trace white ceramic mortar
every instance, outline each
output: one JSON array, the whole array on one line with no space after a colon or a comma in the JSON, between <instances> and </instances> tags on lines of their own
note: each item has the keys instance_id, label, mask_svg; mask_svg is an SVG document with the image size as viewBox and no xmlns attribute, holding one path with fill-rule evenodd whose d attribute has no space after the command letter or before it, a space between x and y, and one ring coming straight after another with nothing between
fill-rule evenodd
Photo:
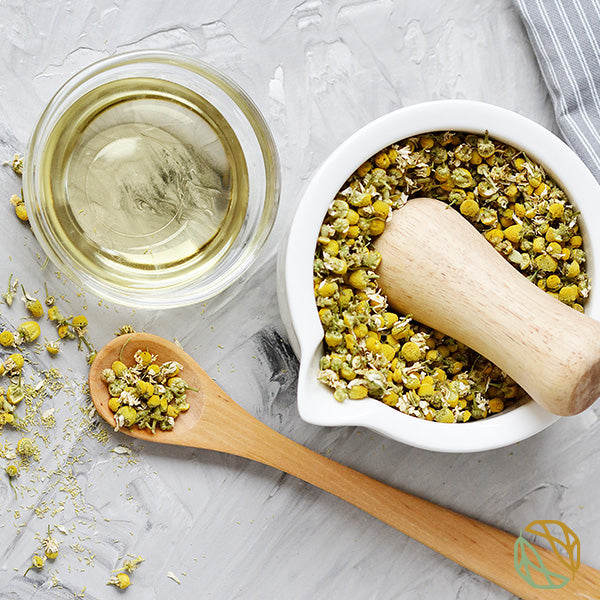
<instances>
[{"instance_id":1,"label":"white ceramic mortar","mask_svg":"<svg viewBox=\"0 0 600 600\"><path fill-rule=\"evenodd\" d=\"M502 447L531 437L559 419L531 401L515 406L487 419L458 424L448 424L422 420L402 413L374 399L338 402L334 399L332 390L316 380L322 349L323 332L313 294L313 259L319 230L330 202L351 174L364 162L378 151L393 143L418 134L440 131L458 131L482 134L487 130L491 138L506 143L524 151L528 157L542 165L550 176L562 187L581 214L580 221L587 257L587 271L594 287L596 265L600 263L600 243L594 240L590 232L600 231L600 187L587 167L567 145L544 127L514 112L484 103L459 100L445 100L414 105L389 113L363 127L337 148L318 170L303 193L281 254L278 269L278 296L282 315L292 345L300 361L297 397L300 416L309 423L328 426L353 425L363 426L396 440L424 449L448 452L473 452ZM592 291L586 305L586 314L599 319L598 293Z\"/></svg>"}]
</instances>

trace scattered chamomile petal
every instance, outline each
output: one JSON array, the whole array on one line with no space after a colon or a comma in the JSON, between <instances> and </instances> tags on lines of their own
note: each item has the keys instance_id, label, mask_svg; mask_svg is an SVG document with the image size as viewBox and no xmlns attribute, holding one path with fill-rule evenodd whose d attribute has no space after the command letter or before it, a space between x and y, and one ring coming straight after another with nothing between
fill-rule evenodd
<instances>
[{"instance_id":1,"label":"scattered chamomile petal","mask_svg":"<svg viewBox=\"0 0 600 600\"><path fill-rule=\"evenodd\" d=\"M181 582L177 576L172 571L168 571L170 572L167 572L167 577L171 579L180 585L181 583Z\"/></svg>"}]
</instances>

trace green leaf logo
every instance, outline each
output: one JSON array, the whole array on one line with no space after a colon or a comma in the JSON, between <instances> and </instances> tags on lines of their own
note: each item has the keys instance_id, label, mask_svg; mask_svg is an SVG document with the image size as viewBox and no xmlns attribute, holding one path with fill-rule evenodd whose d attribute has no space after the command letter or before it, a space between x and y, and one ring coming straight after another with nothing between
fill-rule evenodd
<instances>
[{"instance_id":1,"label":"green leaf logo","mask_svg":"<svg viewBox=\"0 0 600 600\"><path fill-rule=\"evenodd\" d=\"M552 550L557 557L571 572L571 577L551 571L545 566L541 557L533 545L521 535L516 539L514 547L514 563L517 573L528 583L533 587L540 589L558 589L566 585L572 578L580 565L580 543L576 534L562 522L553 520L537 520L530 523L524 530L530 533L545 538L550 544ZM555 526L559 528L564 540L552 534L549 526ZM560 548L566 553L566 557L561 553Z\"/></svg>"}]
</instances>

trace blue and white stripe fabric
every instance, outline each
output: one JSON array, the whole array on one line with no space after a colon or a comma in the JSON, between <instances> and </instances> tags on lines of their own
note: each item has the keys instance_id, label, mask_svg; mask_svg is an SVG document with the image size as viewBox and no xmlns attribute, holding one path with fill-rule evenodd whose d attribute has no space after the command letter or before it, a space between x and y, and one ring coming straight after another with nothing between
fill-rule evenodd
<instances>
[{"instance_id":1,"label":"blue and white stripe fabric","mask_svg":"<svg viewBox=\"0 0 600 600\"><path fill-rule=\"evenodd\" d=\"M581 158L600 182L600 0L512 0L521 16L536 55L551 96L558 125L564 139Z\"/></svg>"}]
</instances>

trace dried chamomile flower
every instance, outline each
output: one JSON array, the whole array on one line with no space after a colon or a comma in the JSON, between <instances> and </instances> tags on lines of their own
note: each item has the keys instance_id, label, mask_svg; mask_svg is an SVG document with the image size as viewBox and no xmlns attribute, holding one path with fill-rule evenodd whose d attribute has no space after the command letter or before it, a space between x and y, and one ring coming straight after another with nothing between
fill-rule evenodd
<instances>
[{"instance_id":1,"label":"dried chamomile flower","mask_svg":"<svg viewBox=\"0 0 600 600\"><path fill-rule=\"evenodd\" d=\"M11 165L12 169L17 175L22 176L23 174L23 158L19 154L15 154L12 161Z\"/></svg>"},{"instance_id":2,"label":"dried chamomile flower","mask_svg":"<svg viewBox=\"0 0 600 600\"><path fill-rule=\"evenodd\" d=\"M177 376L181 368L183 368L181 364L175 361L166 361L160 368L161 374L167 377Z\"/></svg>"},{"instance_id":3,"label":"dried chamomile flower","mask_svg":"<svg viewBox=\"0 0 600 600\"><path fill-rule=\"evenodd\" d=\"M85 329L88 325L88 321L86 317L82 315L73 317L72 321L72 325L75 330L80 334L85 333Z\"/></svg>"},{"instance_id":4,"label":"dried chamomile flower","mask_svg":"<svg viewBox=\"0 0 600 600\"><path fill-rule=\"evenodd\" d=\"M27 309L33 317L38 318L44 315L44 311L43 306L40 300L28 294L25 290L24 285L21 285L23 293L23 297L22 299Z\"/></svg>"},{"instance_id":5,"label":"dried chamomile flower","mask_svg":"<svg viewBox=\"0 0 600 600\"><path fill-rule=\"evenodd\" d=\"M114 575L108 580L107 585L114 585L120 589L125 589L131 584L129 576L125 573L119 573Z\"/></svg>"},{"instance_id":6,"label":"dried chamomile flower","mask_svg":"<svg viewBox=\"0 0 600 600\"><path fill-rule=\"evenodd\" d=\"M12 195L10 198L10 201L13 205L15 209L15 214L20 220L24 222L28 222L28 216L25 204L22 198L16 195Z\"/></svg>"},{"instance_id":7,"label":"dried chamomile flower","mask_svg":"<svg viewBox=\"0 0 600 600\"><path fill-rule=\"evenodd\" d=\"M145 350L138 349L134 355L134 359L137 364L143 367L147 367L152 361L153 357L149 351Z\"/></svg>"},{"instance_id":8,"label":"dried chamomile flower","mask_svg":"<svg viewBox=\"0 0 600 600\"><path fill-rule=\"evenodd\" d=\"M15 279L13 283L12 280L13 274L12 273L9 275L8 286L7 291L2 294L2 297L7 305L11 306L15 296L18 285L18 279Z\"/></svg>"},{"instance_id":9,"label":"dried chamomile flower","mask_svg":"<svg viewBox=\"0 0 600 600\"><path fill-rule=\"evenodd\" d=\"M116 374L113 368L107 368L102 371L101 375L101 379L104 383L109 384L114 382L116 378Z\"/></svg>"},{"instance_id":10,"label":"dried chamomile flower","mask_svg":"<svg viewBox=\"0 0 600 600\"><path fill-rule=\"evenodd\" d=\"M9 385L6 391L6 400L9 404L14 406L21 402L25 398L25 393L22 382L22 375L19 371L19 377Z\"/></svg>"},{"instance_id":11,"label":"dried chamomile flower","mask_svg":"<svg viewBox=\"0 0 600 600\"><path fill-rule=\"evenodd\" d=\"M122 361L118 360L112 363L111 368L115 377L125 379L125 375L127 374L128 370L126 365ZM114 381L114 377L111 378L110 373L104 373L105 380L108 384L110 378L112 383Z\"/></svg>"},{"instance_id":12,"label":"dried chamomile flower","mask_svg":"<svg viewBox=\"0 0 600 600\"><path fill-rule=\"evenodd\" d=\"M59 551L60 542L56 538L52 536L52 533L50 527L48 527L48 535L44 539L42 543L44 551L46 558L53 560L57 558Z\"/></svg>"},{"instance_id":13,"label":"dried chamomile flower","mask_svg":"<svg viewBox=\"0 0 600 600\"><path fill-rule=\"evenodd\" d=\"M59 353L60 349L60 342L59 340L51 341L46 340L45 344L45 348L46 350L50 356L55 356Z\"/></svg>"},{"instance_id":14,"label":"dried chamomile flower","mask_svg":"<svg viewBox=\"0 0 600 600\"><path fill-rule=\"evenodd\" d=\"M129 405L122 405L114 403L109 403L109 407L115 412L115 430L118 431L121 427L131 428L135 424L137 416L137 412L135 408ZM114 411L115 404L118 408ZM114 399L118 402L121 399Z\"/></svg>"},{"instance_id":15,"label":"dried chamomile flower","mask_svg":"<svg viewBox=\"0 0 600 600\"><path fill-rule=\"evenodd\" d=\"M38 452L38 448L31 438L23 437L17 442L16 452L22 456L27 457L32 457Z\"/></svg>"},{"instance_id":16,"label":"dried chamomile flower","mask_svg":"<svg viewBox=\"0 0 600 600\"><path fill-rule=\"evenodd\" d=\"M183 395L187 391L188 387L185 382L181 377L170 377L167 382L168 387L174 395L178 397Z\"/></svg>"},{"instance_id":17,"label":"dried chamomile flower","mask_svg":"<svg viewBox=\"0 0 600 600\"><path fill-rule=\"evenodd\" d=\"M15 344L15 338L13 333L7 330L5 330L0 333L0 345L4 346L5 347L14 346Z\"/></svg>"},{"instance_id":18,"label":"dried chamomile flower","mask_svg":"<svg viewBox=\"0 0 600 600\"><path fill-rule=\"evenodd\" d=\"M87 318L83 315L67 318L63 316L58 308L55 304L55 298L47 293L46 304L49 305L48 312L48 319L56 323L59 340L70 339L77 339L78 349L81 350L83 345L87 349L88 353L86 357L88 364L92 363L97 354L96 350L86 337L88 322ZM51 353L51 348L47 350ZM57 340L56 345L59 345Z\"/></svg>"},{"instance_id":19,"label":"dried chamomile flower","mask_svg":"<svg viewBox=\"0 0 600 600\"><path fill-rule=\"evenodd\" d=\"M15 497L17 500L18 496L17 491L14 486L13 483L13 479L17 477L18 477L19 473L18 469L16 465L8 465L5 470L6 473L9 479L9 484L13 490L15 494Z\"/></svg>"},{"instance_id":20,"label":"dried chamomile flower","mask_svg":"<svg viewBox=\"0 0 600 600\"><path fill-rule=\"evenodd\" d=\"M60 323L57 327L57 332L60 339L75 339L75 335L71 329L68 323Z\"/></svg>"},{"instance_id":21,"label":"dried chamomile flower","mask_svg":"<svg viewBox=\"0 0 600 600\"><path fill-rule=\"evenodd\" d=\"M55 297L49 294L48 290L47 285L48 284L44 283L44 286L46 294L45 302L46 306L50 308L50 307L54 306L55 302Z\"/></svg>"},{"instance_id":22,"label":"dried chamomile flower","mask_svg":"<svg viewBox=\"0 0 600 600\"><path fill-rule=\"evenodd\" d=\"M37 321L27 321L20 324L17 329L17 333L16 340L17 344L25 343L29 343L34 341L40 336L41 332L41 327Z\"/></svg>"},{"instance_id":23,"label":"dried chamomile flower","mask_svg":"<svg viewBox=\"0 0 600 600\"><path fill-rule=\"evenodd\" d=\"M33 555L31 564L24 573L24 576L28 573L31 568L42 569L46 561L46 557L45 556Z\"/></svg>"},{"instance_id":24,"label":"dried chamomile flower","mask_svg":"<svg viewBox=\"0 0 600 600\"><path fill-rule=\"evenodd\" d=\"M48 319L56 324L58 335L60 339L75 339L76 335L68 318L64 317L57 306L55 304L55 300L53 296L47 296L46 300L48 303L48 298L52 302L48 309Z\"/></svg>"},{"instance_id":25,"label":"dried chamomile flower","mask_svg":"<svg viewBox=\"0 0 600 600\"><path fill-rule=\"evenodd\" d=\"M10 425L14 423L14 414L3 407L3 408L0 412L0 427L6 424Z\"/></svg>"},{"instance_id":26,"label":"dried chamomile flower","mask_svg":"<svg viewBox=\"0 0 600 600\"><path fill-rule=\"evenodd\" d=\"M18 353L12 353L2 364L2 368L4 369L3 374L12 375L19 374L22 369L24 365L24 358L22 354Z\"/></svg>"},{"instance_id":27,"label":"dried chamomile flower","mask_svg":"<svg viewBox=\"0 0 600 600\"><path fill-rule=\"evenodd\" d=\"M88 323L87 319L84 315L74 316L71 322L72 328L78 340L78 349L81 349L82 343L87 348L88 352L86 359L87 363L91 365L97 354L95 349L85 336Z\"/></svg>"},{"instance_id":28,"label":"dried chamomile flower","mask_svg":"<svg viewBox=\"0 0 600 600\"><path fill-rule=\"evenodd\" d=\"M66 323L67 321L62 315L57 307L53 303L48 310L48 319L57 323L60 324Z\"/></svg>"},{"instance_id":29,"label":"dried chamomile flower","mask_svg":"<svg viewBox=\"0 0 600 600\"><path fill-rule=\"evenodd\" d=\"M133 573L139 566L144 561L143 557L138 555L137 557L131 556L124 561L121 568L112 571L116 574L111 577L107 583L107 585L114 585L121 589L127 588L131 583L130 579L127 573Z\"/></svg>"},{"instance_id":30,"label":"dried chamomile flower","mask_svg":"<svg viewBox=\"0 0 600 600\"><path fill-rule=\"evenodd\" d=\"M25 576L31 568L42 569L47 559L53 560L57 558L59 551L60 542L53 536L49 525L47 535L42 541L42 547L44 552L44 556L38 555L34 555L32 558L32 562L24 574Z\"/></svg>"}]
</instances>

